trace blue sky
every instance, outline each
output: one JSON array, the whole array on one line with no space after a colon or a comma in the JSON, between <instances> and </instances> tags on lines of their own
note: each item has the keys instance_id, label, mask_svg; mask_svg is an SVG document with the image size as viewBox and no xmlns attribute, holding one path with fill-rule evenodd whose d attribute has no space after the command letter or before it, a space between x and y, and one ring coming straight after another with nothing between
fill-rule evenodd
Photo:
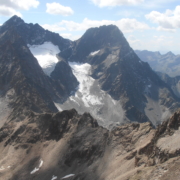
<instances>
[{"instance_id":1,"label":"blue sky","mask_svg":"<svg viewBox=\"0 0 180 180\"><path fill-rule=\"evenodd\" d=\"M180 0L105 0L57 0L0 0L0 24L2 24L12 16L15 14L21 17L26 23L37 23L45 28L58 33L64 37L73 40L80 38L87 29L91 27L97 27L103 25L113 24L117 25L124 34L133 49L157 51L164 53L171 51L176 54L180 54Z\"/></svg>"}]
</instances>

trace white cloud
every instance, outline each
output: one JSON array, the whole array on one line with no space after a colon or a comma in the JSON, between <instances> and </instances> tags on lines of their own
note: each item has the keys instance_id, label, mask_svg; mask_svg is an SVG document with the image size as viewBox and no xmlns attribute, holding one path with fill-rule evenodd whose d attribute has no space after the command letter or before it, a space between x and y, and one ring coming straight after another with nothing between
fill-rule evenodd
<instances>
[{"instance_id":1,"label":"white cloud","mask_svg":"<svg viewBox=\"0 0 180 180\"><path fill-rule=\"evenodd\" d=\"M165 13L161 13L156 11L153 11L146 15L145 16L147 19L154 23L158 24L160 26L157 29L157 30L168 31L172 32L173 31L178 28L180 28L180 6L176 6L175 10L172 11L168 9Z\"/></svg>"},{"instance_id":2,"label":"white cloud","mask_svg":"<svg viewBox=\"0 0 180 180\"><path fill-rule=\"evenodd\" d=\"M37 8L38 4L39 6L39 1L35 0L0 0L0 15L4 16L8 16L19 15L17 16L22 17L22 14L18 11L21 10L29 10L31 8Z\"/></svg>"},{"instance_id":3,"label":"white cloud","mask_svg":"<svg viewBox=\"0 0 180 180\"><path fill-rule=\"evenodd\" d=\"M46 5L47 9L46 12L50 14L59 15L68 16L74 14L74 12L71 8L66 6L62 6L61 4L54 2L52 3L47 3Z\"/></svg>"},{"instance_id":4,"label":"white cloud","mask_svg":"<svg viewBox=\"0 0 180 180\"><path fill-rule=\"evenodd\" d=\"M133 19L125 18L117 21L107 20L103 20L99 21L95 20L91 20L87 18L85 18L81 23L77 23L73 21L68 21L64 20L59 23L52 25L44 25L42 26L52 31L60 31L64 30L69 31L84 31L92 27L98 27L104 25L109 25L113 24L119 27L120 30L122 30L122 32L131 32L137 30L142 30L149 29L149 27L147 24L140 22L135 19Z\"/></svg>"},{"instance_id":5,"label":"white cloud","mask_svg":"<svg viewBox=\"0 0 180 180\"><path fill-rule=\"evenodd\" d=\"M144 12L135 10L121 10L123 9L120 10L115 14L124 18L130 18L131 17L135 18L139 17L137 18L144 16Z\"/></svg>"},{"instance_id":6,"label":"white cloud","mask_svg":"<svg viewBox=\"0 0 180 180\"><path fill-rule=\"evenodd\" d=\"M20 17L22 17L21 13L20 13L12 8L4 6L0 6L0 15L5 16L11 16L16 15Z\"/></svg>"},{"instance_id":7,"label":"white cloud","mask_svg":"<svg viewBox=\"0 0 180 180\"><path fill-rule=\"evenodd\" d=\"M113 23L118 26L123 32L131 32L135 30L142 30L149 29L149 26L146 24L142 22L140 22L135 19L133 19L125 18L120 20Z\"/></svg>"},{"instance_id":8,"label":"white cloud","mask_svg":"<svg viewBox=\"0 0 180 180\"><path fill-rule=\"evenodd\" d=\"M24 10L29 10L31 8L37 8L39 4L39 1L35 0L0 0L0 5L15 9Z\"/></svg>"},{"instance_id":9,"label":"white cloud","mask_svg":"<svg viewBox=\"0 0 180 180\"><path fill-rule=\"evenodd\" d=\"M111 7L125 5L135 5L141 3L145 2L143 1L145 0L91 0L94 4L100 7L107 7L107 6Z\"/></svg>"},{"instance_id":10,"label":"white cloud","mask_svg":"<svg viewBox=\"0 0 180 180\"><path fill-rule=\"evenodd\" d=\"M57 32L66 30L66 28L64 27L62 27L57 24L52 25L46 24L45 24L41 26L44 27L42 28L49 30L50 31Z\"/></svg>"},{"instance_id":11,"label":"white cloud","mask_svg":"<svg viewBox=\"0 0 180 180\"><path fill-rule=\"evenodd\" d=\"M62 38L66 38L70 39L72 36L72 34L71 33L61 33L60 36L64 37Z\"/></svg>"},{"instance_id":12,"label":"white cloud","mask_svg":"<svg viewBox=\"0 0 180 180\"><path fill-rule=\"evenodd\" d=\"M128 41L131 47L136 50L144 50L155 51L166 52L171 51L175 53L179 53L179 48L178 50L179 44L179 42L175 40L179 38L179 37L178 33L176 38L173 37L175 36L169 36L165 33L162 33L162 35L158 35L160 34L157 32L158 34L156 35L151 34L146 37L140 36L137 39L137 37L133 35L129 35L127 38Z\"/></svg>"},{"instance_id":13,"label":"white cloud","mask_svg":"<svg viewBox=\"0 0 180 180\"><path fill-rule=\"evenodd\" d=\"M64 37L62 38L72 39L70 40L75 40L79 39L82 35L78 34L80 35L74 35L70 33L61 33L60 36Z\"/></svg>"},{"instance_id":14,"label":"white cloud","mask_svg":"<svg viewBox=\"0 0 180 180\"><path fill-rule=\"evenodd\" d=\"M132 44L136 44L140 43L140 40L133 36L134 35L129 35L127 38L128 42L132 45Z\"/></svg>"},{"instance_id":15,"label":"white cloud","mask_svg":"<svg viewBox=\"0 0 180 180\"><path fill-rule=\"evenodd\" d=\"M156 29L156 30L161 31L169 32L173 33L176 32L176 29L168 29L161 26L158 26Z\"/></svg>"}]
</instances>

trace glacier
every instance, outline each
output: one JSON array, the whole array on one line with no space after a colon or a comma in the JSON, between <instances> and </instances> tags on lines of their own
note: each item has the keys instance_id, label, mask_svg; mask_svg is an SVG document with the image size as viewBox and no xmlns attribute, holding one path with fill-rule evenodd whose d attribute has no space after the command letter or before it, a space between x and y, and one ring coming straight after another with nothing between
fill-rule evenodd
<instances>
[{"instance_id":1,"label":"glacier","mask_svg":"<svg viewBox=\"0 0 180 180\"><path fill-rule=\"evenodd\" d=\"M29 45L28 43L28 46L31 52L37 60L39 64L42 68L45 74L47 74L49 77L52 71L53 71L55 67L57 62L58 62L58 57L57 59L56 55L61 52L60 51L59 47L55 45L50 42L46 42L40 45Z\"/></svg>"},{"instance_id":2,"label":"glacier","mask_svg":"<svg viewBox=\"0 0 180 180\"><path fill-rule=\"evenodd\" d=\"M91 65L87 63L69 62L69 64L72 69L72 71L79 83L79 85L75 91L71 93L71 96L62 104L58 103L54 103L57 108L59 111L66 110L74 108L81 114L85 112L88 112L97 119L99 124L105 127L109 128L117 124L119 124L119 119L123 119L124 117L124 111L122 108L120 101L117 101L112 98L107 92L103 91L100 87L99 82L91 77L91 71L92 67Z\"/></svg>"},{"instance_id":3,"label":"glacier","mask_svg":"<svg viewBox=\"0 0 180 180\"><path fill-rule=\"evenodd\" d=\"M101 98L90 93L90 90L93 85L95 80L90 76L91 70L91 65L87 63L82 64L73 62L69 62L69 64L73 71L73 73L76 77L79 82L80 83L79 88L75 95L75 97L82 98L82 102L83 101L85 106L88 107L90 107L90 105L98 105L102 104L101 99ZM71 99L77 103L78 105L79 103L74 100L72 96L71 95Z\"/></svg>"}]
</instances>

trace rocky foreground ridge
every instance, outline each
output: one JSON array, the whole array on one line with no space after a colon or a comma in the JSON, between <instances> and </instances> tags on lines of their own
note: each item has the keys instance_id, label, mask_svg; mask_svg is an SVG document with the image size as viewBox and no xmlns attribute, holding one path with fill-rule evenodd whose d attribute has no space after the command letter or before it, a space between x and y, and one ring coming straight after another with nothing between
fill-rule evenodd
<instances>
[{"instance_id":1,"label":"rocky foreground ridge","mask_svg":"<svg viewBox=\"0 0 180 180\"><path fill-rule=\"evenodd\" d=\"M169 120L164 122L155 130L150 123L133 123L117 127L110 131L98 125L97 121L88 113L84 113L83 115L79 115L73 108L72 110L55 113L46 113L40 115L32 112L24 121L17 122L11 121L7 123L0 130L0 177L4 180L50 180L56 177L59 179L78 180L89 180L93 179L102 180L107 180L111 179L116 180L150 180L154 179L163 180L167 180L171 179L178 180L180 175L179 167L180 161L180 143L179 145L180 132L179 128L180 124L180 111L175 113Z\"/></svg>"}]
</instances>

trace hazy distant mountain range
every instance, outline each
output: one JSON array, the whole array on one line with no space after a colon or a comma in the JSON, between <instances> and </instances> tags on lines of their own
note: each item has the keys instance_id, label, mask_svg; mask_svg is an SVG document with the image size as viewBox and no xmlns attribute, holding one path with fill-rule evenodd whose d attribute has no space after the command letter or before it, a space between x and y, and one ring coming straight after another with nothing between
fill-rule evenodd
<instances>
[{"instance_id":1,"label":"hazy distant mountain range","mask_svg":"<svg viewBox=\"0 0 180 180\"><path fill-rule=\"evenodd\" d=\"M135 52L139 57L142 61L147 62L148 62L150 66L151 66L154 71L165 73L172 77L179 76L180 76L180 55L176 55L171 52L169 52L165 54L160 54L160 52L153 52L145 50L141 51L139 50L135 50Z\"/></svg>"}]
</instances>

